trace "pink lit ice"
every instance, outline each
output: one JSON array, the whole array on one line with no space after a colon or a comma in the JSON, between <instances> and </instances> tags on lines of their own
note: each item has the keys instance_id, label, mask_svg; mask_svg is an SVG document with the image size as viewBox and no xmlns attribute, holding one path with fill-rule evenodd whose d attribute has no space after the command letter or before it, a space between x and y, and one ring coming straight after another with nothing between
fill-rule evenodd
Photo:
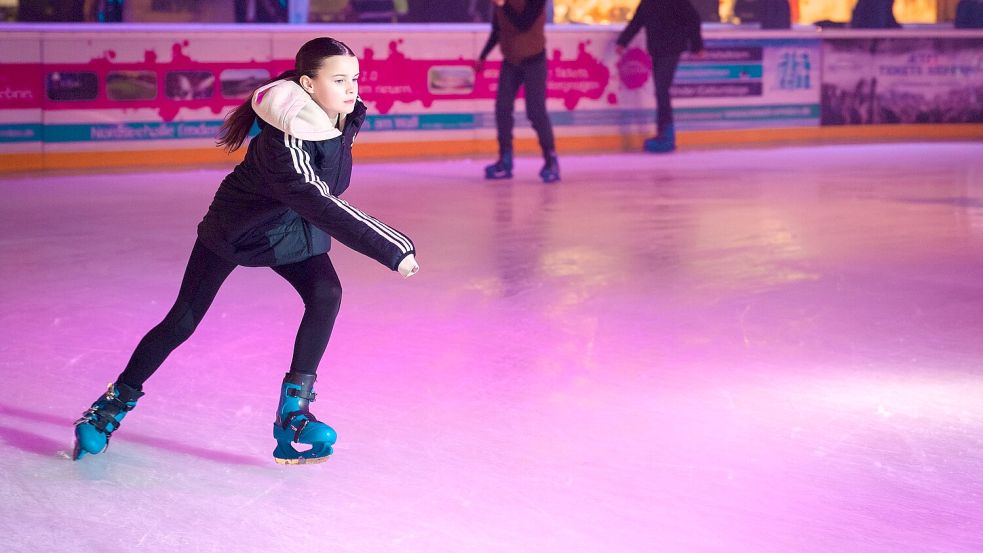
<instances>
[{"instance_id":1,"label":"pink lit ice","mask_svg":"<svg viewBox=\"0 0 983 553\"><path fill-rule=\"evenodd\" d=\"M555 187L538 183L539 159L519 159L514 182L485 183L479 160L356 165L348 200L412 236L419 248L420 273L408 281L335 243L332 254L346 293L321 371L314 413L339 431L335 455L324 465L284 467L273 464L271 430L281 380L303 308L293 289L270 270L239 268L232 274L196 334L166 361L104 454L70 462L72 423L122 368L140 337L164 315L175 296L196 228L225 170L2 177L0 209L0 375L0 540L5 551L360 552L979 553L983 543L983 143L808 147L560 157L564 180Z\"/></svg>"}]
</instances>

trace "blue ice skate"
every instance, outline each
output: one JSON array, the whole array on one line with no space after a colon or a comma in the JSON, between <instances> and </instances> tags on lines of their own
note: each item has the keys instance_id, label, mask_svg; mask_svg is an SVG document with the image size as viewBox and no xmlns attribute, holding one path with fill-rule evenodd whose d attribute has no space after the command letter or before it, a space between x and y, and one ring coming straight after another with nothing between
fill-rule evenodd
<instances>
[{"instance_id":1,"label":"blue ice skate","mask_svg":"<svg viewBox=\"0 0 983 553\"><path fill-rule=\"evenodd\" d=\"M310 464L324 462L333 451L332 446L336 440L336 433L330 426L318 421L309 411L309 404L315 400L316 395L313 390L316 375L290 372L285 375L281 389L280 401L272 434L278 443L273 453L275 461L280 464ZM309 444L311 448L300 452L293 447L292 443Z\"/></svg>"},{"instance_id":2,"label":"blue ice skate","mask_svg":"<svg viewBox=\"0 0 983 553\"><path fill-rule=\"evenodd\" d=\"M121 422L128 412L136 406L137 401L144 393L121 382L109 385L107 392L93 403L92 405L75 424L75 443L73 451L73 460L79 460L86 454L98 454L106 449L112 433L119 428Z\"/></svg>"},{"instance_id":3,"label":"blue ice skate","mask_svg":"<svg viewBox=\"0 0 983 553\"><path fill-rule=\"evenodd\" d=\"M668 153L676 150L675 134L673 125L668 125L665 129L661 130L656 137L645 139L643 147L645 151L653 153Z\"/></svg>"},{"instance_id":4,"label":"blue ice skate","mask_svg":"<svg viewBox=\"0 0 983 553\"><path fill-rule=\"evenodd\" d=\"M560 181L560 173L557 155L555 152L550 152L543 156L545 161L539 173L540 177L544 183L552 183Z\"/></svg>"},{"instance_id":5,"label":"blue ice skate","mask_svg":"<svg viewBox=\"0 0 983 553\"><path fill-rule=\"evenodd\" d=\"M485 167L485 178L492 180L512 179L513 175L513 156L511 151L500 153L499 159L494 163Z\"/></svg>"}]
</instances>

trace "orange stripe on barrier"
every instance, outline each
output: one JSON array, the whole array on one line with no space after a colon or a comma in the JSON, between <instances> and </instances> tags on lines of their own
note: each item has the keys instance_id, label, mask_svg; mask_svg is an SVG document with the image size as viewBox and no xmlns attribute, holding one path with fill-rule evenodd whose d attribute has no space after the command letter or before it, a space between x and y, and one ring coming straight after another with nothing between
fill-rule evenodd
<instances>
[{"instance_id":1,"label":"orange stripe on barrier","mask_svg":"<svg viewBox=\"0 0 983 553\"><path fill-rule=\"evenodd\" d=\"M236 163L244 156L245 148L230 155L223 150L214 147L196 149L117 151L44 153L44 168L49 169L119 167L142 167Z\"/></svg>"},{"instance_id":2,"label":"orange stripe on barrier","mask_svg":"<svg viewBox=\"0 0 983 553\"><path fill-rule=\"evenodd\" d=\"M0 173L27 171L31 171L43 169L43 154L39 153L22 153L18 154L0 154Z\"/></svg>"}]
</instances>

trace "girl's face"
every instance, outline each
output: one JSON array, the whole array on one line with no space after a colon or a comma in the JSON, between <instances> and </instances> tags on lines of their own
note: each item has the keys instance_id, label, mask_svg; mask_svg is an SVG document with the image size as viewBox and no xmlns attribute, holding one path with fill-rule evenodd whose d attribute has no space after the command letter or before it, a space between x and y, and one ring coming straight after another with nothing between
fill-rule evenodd
<instances>
[{"instance_id":1,"label":"girl's face","mask_svg":"<svg viewBox=\"0 0 983 553\"><path fill-rule=\"evenodd\" d=\"M315 102L326 112L331 115L348 114L353 111L358 93L359 62L355 56L337 55L325 59L314 78L304 75L300 77L300 85L310 93Z\"/></svg>"}]
</instances>

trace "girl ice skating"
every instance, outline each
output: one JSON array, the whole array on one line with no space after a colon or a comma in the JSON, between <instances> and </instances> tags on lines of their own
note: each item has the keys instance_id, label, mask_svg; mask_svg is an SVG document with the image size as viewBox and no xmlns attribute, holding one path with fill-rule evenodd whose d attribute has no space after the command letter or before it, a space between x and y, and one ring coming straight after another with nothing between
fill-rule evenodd
<instances>
[{"instance_id":1,"label":"girl ice skating","mask_svg":"<svg viewBox=\"0 0 983 553\"><path fill-rule=\"evenodd\" d=\"M367 111L358 96L359 63L352 50L340 41L325 37L306 42L296 54L295 67L264 85L226 118L218 142L232 152L243 144L255 120L261 132L249 142L245 159L223 180L199 228L175 305L160 323L142 339L122 373L76 422L74 459L104 451L113 432L144 394L143 385L174 349L192 335L225 279L238 265L270 267L296 289L305 303L305 312L297 334L291 365L282 382L273 431L276 447L273 455L278 464L312 463L326 460L336 439L335 431L310 413L317 367L325 350L340 305L341 286L328 254L330 237L408 277L418 271L414 244L407 236L339 198L349 184L352 162L351 147ZM309 444L311 448L298 452L293 443Z\"/></svg>"}]
</instances>

